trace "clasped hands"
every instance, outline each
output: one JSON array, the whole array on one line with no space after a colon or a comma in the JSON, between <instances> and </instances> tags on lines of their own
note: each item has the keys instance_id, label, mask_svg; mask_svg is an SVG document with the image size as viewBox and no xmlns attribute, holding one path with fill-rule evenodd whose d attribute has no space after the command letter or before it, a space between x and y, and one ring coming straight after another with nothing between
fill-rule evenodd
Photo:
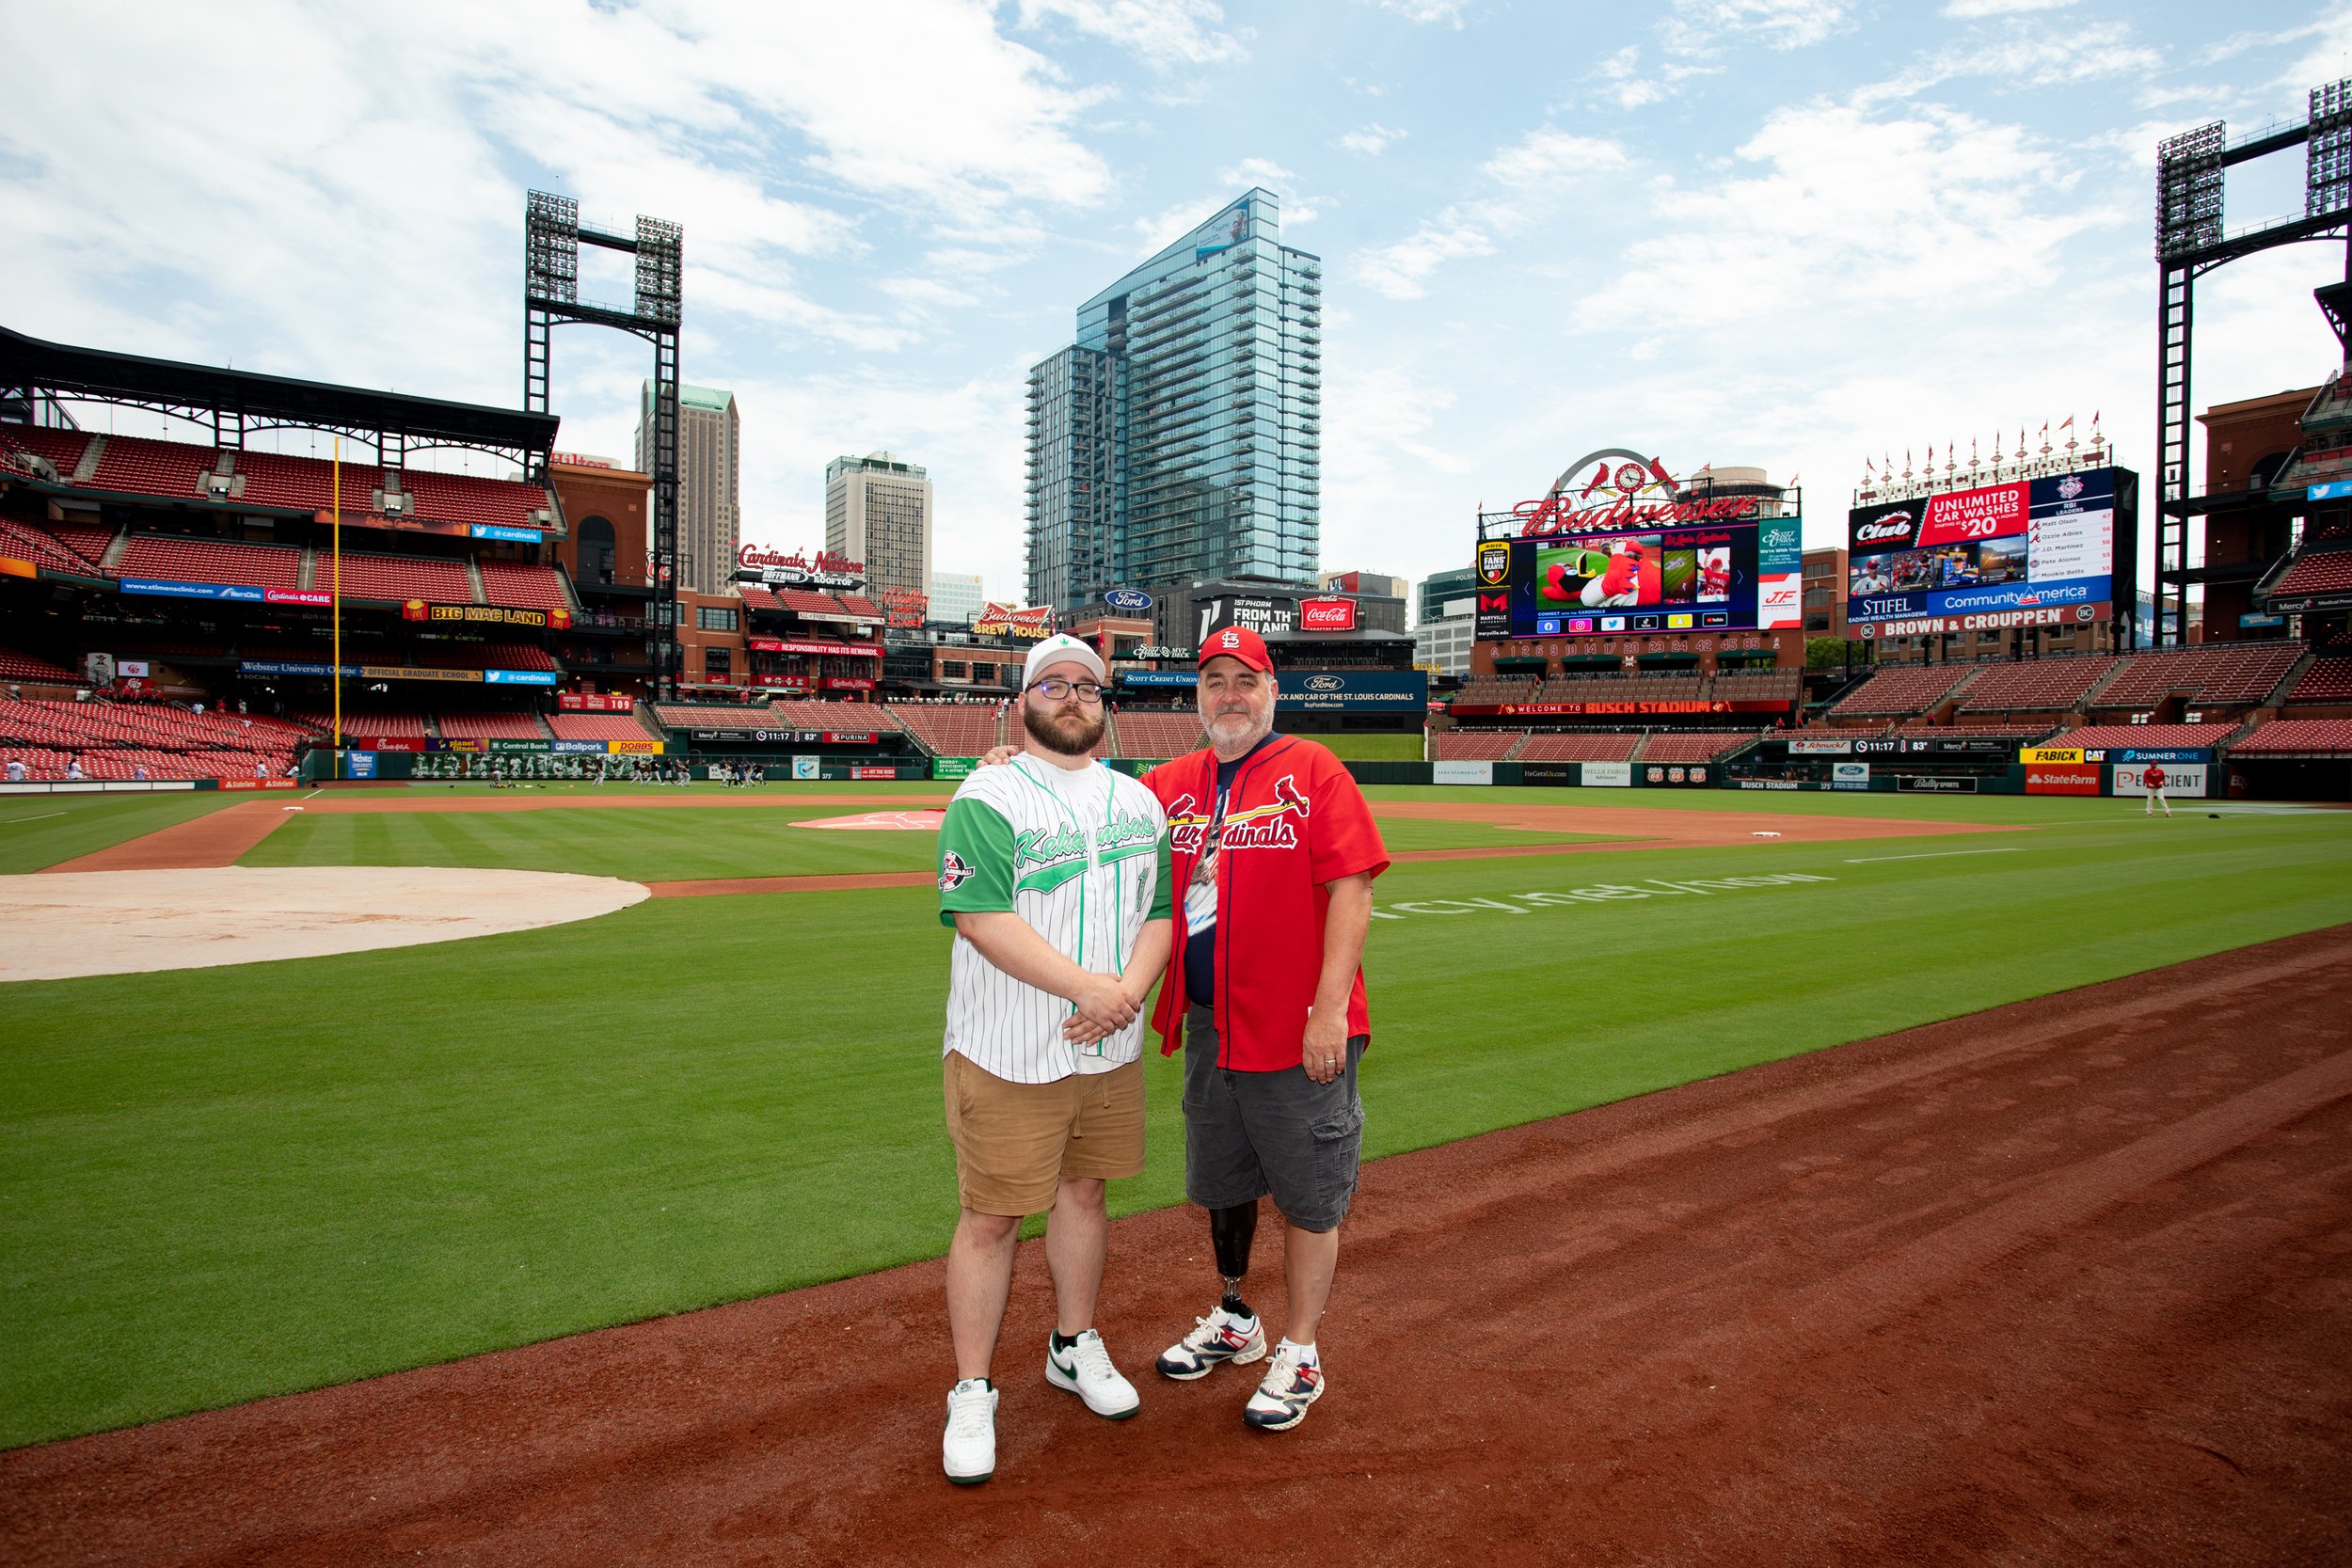
<instances>
[{"instance_id":1,"label":"clasped hands","mask_svg":"<svg viewBox=\"0 0 2352 1568\"><path fill-rule=\"evenodd\" d=\"M1126 977L1086 971L1071 999L1077 1010L1065 1021L1062 1031L1065 1040L1074 1045L1091 1045L1127 1026L1139 1015L1151 984L1151 977Z\"/></svg>"}]
</instances>

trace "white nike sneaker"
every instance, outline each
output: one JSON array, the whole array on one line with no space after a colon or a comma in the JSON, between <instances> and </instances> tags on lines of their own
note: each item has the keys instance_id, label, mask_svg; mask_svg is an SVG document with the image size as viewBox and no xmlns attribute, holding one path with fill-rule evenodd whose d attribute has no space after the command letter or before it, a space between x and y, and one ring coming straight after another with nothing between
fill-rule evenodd
<instances>
[{"instance_id":1,"label":"white nike sneaker","mask_svg":"<svg viewBox=\"0 0 2352 1568\"><path fill-rule=\"evenodd\" d=\"M1066 1351L1055 1348L1050 1338L1045 1376L1054 1386L1077 1394L1092 1412L1109 1418L1122 1419L1135 1415L1140 1404L1136 1390L1115 1368L1098 1332L1090 1328L1082 1332Z\"/></svg>"},{"instance_id":2,"label":"white nike sneaker","mask_svg":"<svg viewBox=\"0 0 2352 1568\"><path fill-rule=\"evenodd\" d=\"M981 1378L960 1381L949 1394L943 1447L943 1463L946 1478L959 1484L977 1484L992 1478L995 1460L993 1419L999 1394Z\"/></svg>"},{"instance_id":3,"label":"white nike sneaker","mask_svg":"<svg viewBox=\"0 0 2352 1568\"><path fill-rule=\"evenodd\" d=\"M1182 1381L1199 1379L1223 1364L1247 1365L1265 1356L1267 1346L1262 1324L1257 1318L1236 1319L1219 1305L1207 1317L1196 1319L1196 1327L1157 1357L1155 1367L1164 1376Z\"/></svg>"}]
</instances>

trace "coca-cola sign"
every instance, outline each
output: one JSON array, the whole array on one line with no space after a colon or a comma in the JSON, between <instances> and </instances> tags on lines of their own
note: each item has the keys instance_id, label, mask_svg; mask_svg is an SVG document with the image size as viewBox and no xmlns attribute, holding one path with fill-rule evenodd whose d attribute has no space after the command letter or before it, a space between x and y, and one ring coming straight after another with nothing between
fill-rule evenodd
<instances>
[{"instance_id":1,"label":"coca-cola sign","mask_svg":"<svg viewBox=\"0 0 2352 1568\"><path fill-rule=\"evenodd\" d=\"M1335 632L1355 630L1358 624L1358 607L1356 601L1347 597L1306 598L1300 605L1300 629L1309 632Z\"/></svg>"}]
</instances>

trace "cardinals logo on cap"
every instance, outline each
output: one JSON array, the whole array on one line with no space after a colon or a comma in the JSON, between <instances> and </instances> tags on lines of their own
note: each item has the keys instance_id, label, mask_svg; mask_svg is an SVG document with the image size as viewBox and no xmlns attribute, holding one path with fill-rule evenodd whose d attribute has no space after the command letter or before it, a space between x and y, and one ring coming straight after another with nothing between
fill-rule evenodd
<instances>
[{"instance_id":1,"label":"cardinals logo on cap","mask_svg":"<svg viewBox=\"0 0 2352 1568\"><path fill-rule=\"evenodd\" d=\"M1236 648L1240 646L1240 637L1236 630L1229 628L1220 635L1220 645L1227 648Z\"/></svg>"}]
</instances>

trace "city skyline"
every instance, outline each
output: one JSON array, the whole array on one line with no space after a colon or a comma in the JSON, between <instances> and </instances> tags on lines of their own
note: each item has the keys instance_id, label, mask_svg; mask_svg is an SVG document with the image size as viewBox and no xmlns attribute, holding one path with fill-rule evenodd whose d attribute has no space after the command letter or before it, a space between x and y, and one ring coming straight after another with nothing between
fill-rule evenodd
<instances>
[{"instance_id":1,"label":"city skyline","mask_svg":"<svg viewBox=\"0 0 2352 1568\"><path fill-rule=\"evenodd\" d=\"M1023 581L1023 401L1027 369L1069 340L1069 304L1253 183L1280 198L1287 241L1325 257L1326 414L1321 553L1419 577L1459 562L1472 512L1534 495L1579 451L1630 442L1680 471L1741 461L1807 483L1808 543L1824 542L1867 459L2101 414L2125 465L2153 466L2153 150L2158 138L2218 118L2239 133L2300 112L2309 88L2352 72L2352 17L2322 5L2255 4L2220 20L2187 5L1963 0L1892 15L1830 0L1583 16L1432 0L1319 11L1143 1L1117 8L1047 1L787 17L687 4L664 12L564 5L538 13L154 11L138 29L92 29L56 7L0 16L10 50L55 65L25 82L0 178L14 221L0 251L12 326L49 340L511 406L519 402L520 196L533 186L576 195L588 217L625 228L641 212L685 228L685 380L733 388L758 415L743 453L745 542L798 548L823 536L806 476L841 451L915 451L956 501L935 556L1003 585ZM2333 355L2308 292L2328 269L2306 247L2233 266L2201 293L2198 406L2310 385ZM642 347L583 333L565 338L552 390L567 450L630 451ZM909 110L844 89L820 66L887 39ZM2232 175L2233 225L2295 209L2299 192ZM184 69L224 24L247 41L197 78ZM71 84L104 78L112 112L82 125ZM587 258L583 296L627 297L627 277ZM391 148L401 179L369 178Z\"/></svg>"}]
</instances>

